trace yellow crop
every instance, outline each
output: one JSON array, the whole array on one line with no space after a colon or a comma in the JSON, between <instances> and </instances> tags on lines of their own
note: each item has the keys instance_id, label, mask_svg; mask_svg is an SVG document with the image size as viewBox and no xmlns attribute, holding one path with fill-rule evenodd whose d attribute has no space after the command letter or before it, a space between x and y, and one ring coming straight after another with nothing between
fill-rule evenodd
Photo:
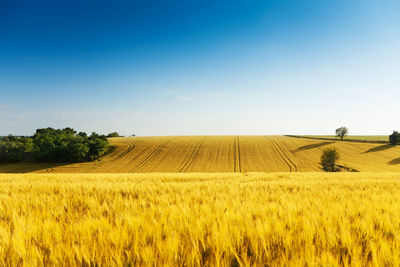
<instances>
[{"instance_id":1,"label":"yellow crop","mask_svg":"<svg viewBox=\"0 0 400 267\"><path fill-rule=\"evenodd\" d=\"M329 140L316 140L278 136L172 136L170 137L152 137L110 138L112 150L99 161L75 164L63 164L25 163L0 165L0 172L43 172L66 173L121 173L184 172L312 172L321 171L319 163L323 148L334 147L340 152L339 164L361 171L378 172L393 172L400 171L400 146L391 146L387 144L344 142Z\"/></svg>"},{"instance_id":2,"label":"yellow crop","mask_svg":"<svg viewBox=\"0 0 400 267\"><path fill-rule=\"evenodd\" d=\"M363 141L382 142L389 142L389 135L348 135L350 136L345 136L345 140ZM340 138L334 135L309 135L304 137L309 137L319 139L326 139L339 140Z\"/></svg>"},{"instance_id":3,"label":"yellow crop","mask_svg":"<svg viewBox=\"0 0 400 267\"><path fill-rule=\"evenodd\" d=\"M88 264L105 266L228 266L400 266L400 173L286 173L264 174L260 173L242 174L160 174L0 174L0 263L9 266L57 265L80 266Z\"/></svg>"}]
</instances>

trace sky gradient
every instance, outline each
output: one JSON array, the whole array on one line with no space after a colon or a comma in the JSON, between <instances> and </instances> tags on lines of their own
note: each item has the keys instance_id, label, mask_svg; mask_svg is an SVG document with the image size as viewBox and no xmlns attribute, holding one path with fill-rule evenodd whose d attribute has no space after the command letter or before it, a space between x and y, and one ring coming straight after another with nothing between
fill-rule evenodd
<instances>
[{"instance_id":1,"label":"sky gradient","mask_svg":"<svg viewBox=\"0 0 400 267\"><path fill-rule=\"evenodd\" d=\"M105 133L117 131L125 135L245 134L332 134L338 126L347 126L352 134L390 134L392 130L400 130L399 118L400 80L400 1L315 1L310 0L290 1L281 0L261 1L39 1L6 1L0 1L0 134L32 135L37 128L48 127L60 128L72 127L80 131Z\"/></svg>"}]
</instances>

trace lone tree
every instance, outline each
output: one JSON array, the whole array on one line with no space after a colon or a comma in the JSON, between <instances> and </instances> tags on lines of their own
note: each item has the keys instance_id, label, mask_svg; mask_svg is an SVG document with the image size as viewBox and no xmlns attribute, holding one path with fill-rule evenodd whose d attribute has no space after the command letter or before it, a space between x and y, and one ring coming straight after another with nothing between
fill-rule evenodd
<instances>
[{"instance_id":1,"label":"lone tree","mask_svg":"<svg viewBox=\"0 0 400 267\"><path fill-rule=\"evenodd\" d=\"M392 145L397 145L399 143L400 139L400 133L396 131L394 131L392 135L389 136L389 140Z\"/></svg>"},{"instance_id":2,"label":"lone tree","mask_svg":"<svg viewBox=\"0 0 400 267\"><path fill-rule=\"evenodd\" d=\"M339 169L336 165L336 163L339 158L339 154L335 148L328 148L323 151L320 164L321 164L323 170L327 172L335 172L339 170Z\"/></svg>"},{"instance_id":3,"label":"lone tree","mask_svg":"<svg viewBox=\"0 0 400 267\"><path fill-rule=\"evenodd\" d=\"M337 129L336 130L336 136L339 137L342 142L344 138L344 137L348 135L348 129L345 127L341 127Z\"/></svg>"}]
</instances>

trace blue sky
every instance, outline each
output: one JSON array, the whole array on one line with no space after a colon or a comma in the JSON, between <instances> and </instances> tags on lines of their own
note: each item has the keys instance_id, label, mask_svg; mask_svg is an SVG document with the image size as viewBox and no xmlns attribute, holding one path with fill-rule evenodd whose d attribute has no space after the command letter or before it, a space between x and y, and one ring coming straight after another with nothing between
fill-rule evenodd
<instances>
[{"instance_id":1,"label":"blue sky","mask_svg":"<svg viewBox=\"0 0 400 267\"><path fill-rule=\"evenodd\" d=\"M0 135L10 134L28 135L42 127L70 127L89 132L107 133L115 130L123 134L152 135L215 134L332 134L335 128L346 125L352 134L388 134L398 128L400 89L400 3L396 1L315 1L311 0L287 1L283 0L265 1L5 1L0 1Z\"/></svg>"}]
</instances>

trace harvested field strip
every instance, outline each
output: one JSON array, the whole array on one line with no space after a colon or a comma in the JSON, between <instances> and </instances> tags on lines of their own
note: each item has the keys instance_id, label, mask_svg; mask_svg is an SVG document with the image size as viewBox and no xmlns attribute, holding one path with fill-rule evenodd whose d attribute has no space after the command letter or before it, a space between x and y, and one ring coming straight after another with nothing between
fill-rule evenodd
<instances>
[{"instance_id":1,"label":"harvested field strip","mask_svg":"<svg viewBox=\"0 0 400 267\"><path fill-rule=\"evenodd\" d=\"M159 153L160 153L161 149L167 145L168 143L169 142L165 142L157 147L154 151L150 153L150 155L137 165L131 172L135 172L146 165L149 162Z\"/></svg>"},{"instance_id":2,"label":"harvested field strip","mask_svg":"<svg viewBox=\"0 0 400 267\"><path fill-rule=\"evenodd\" d=\"M180 171L181 172L186 172L193 163L195 160L199 152L201 146L204 142L206 139L206 137L204 137L198 142L190 155L188 159L182 167Z\"/></svg>"}]
</instances>

